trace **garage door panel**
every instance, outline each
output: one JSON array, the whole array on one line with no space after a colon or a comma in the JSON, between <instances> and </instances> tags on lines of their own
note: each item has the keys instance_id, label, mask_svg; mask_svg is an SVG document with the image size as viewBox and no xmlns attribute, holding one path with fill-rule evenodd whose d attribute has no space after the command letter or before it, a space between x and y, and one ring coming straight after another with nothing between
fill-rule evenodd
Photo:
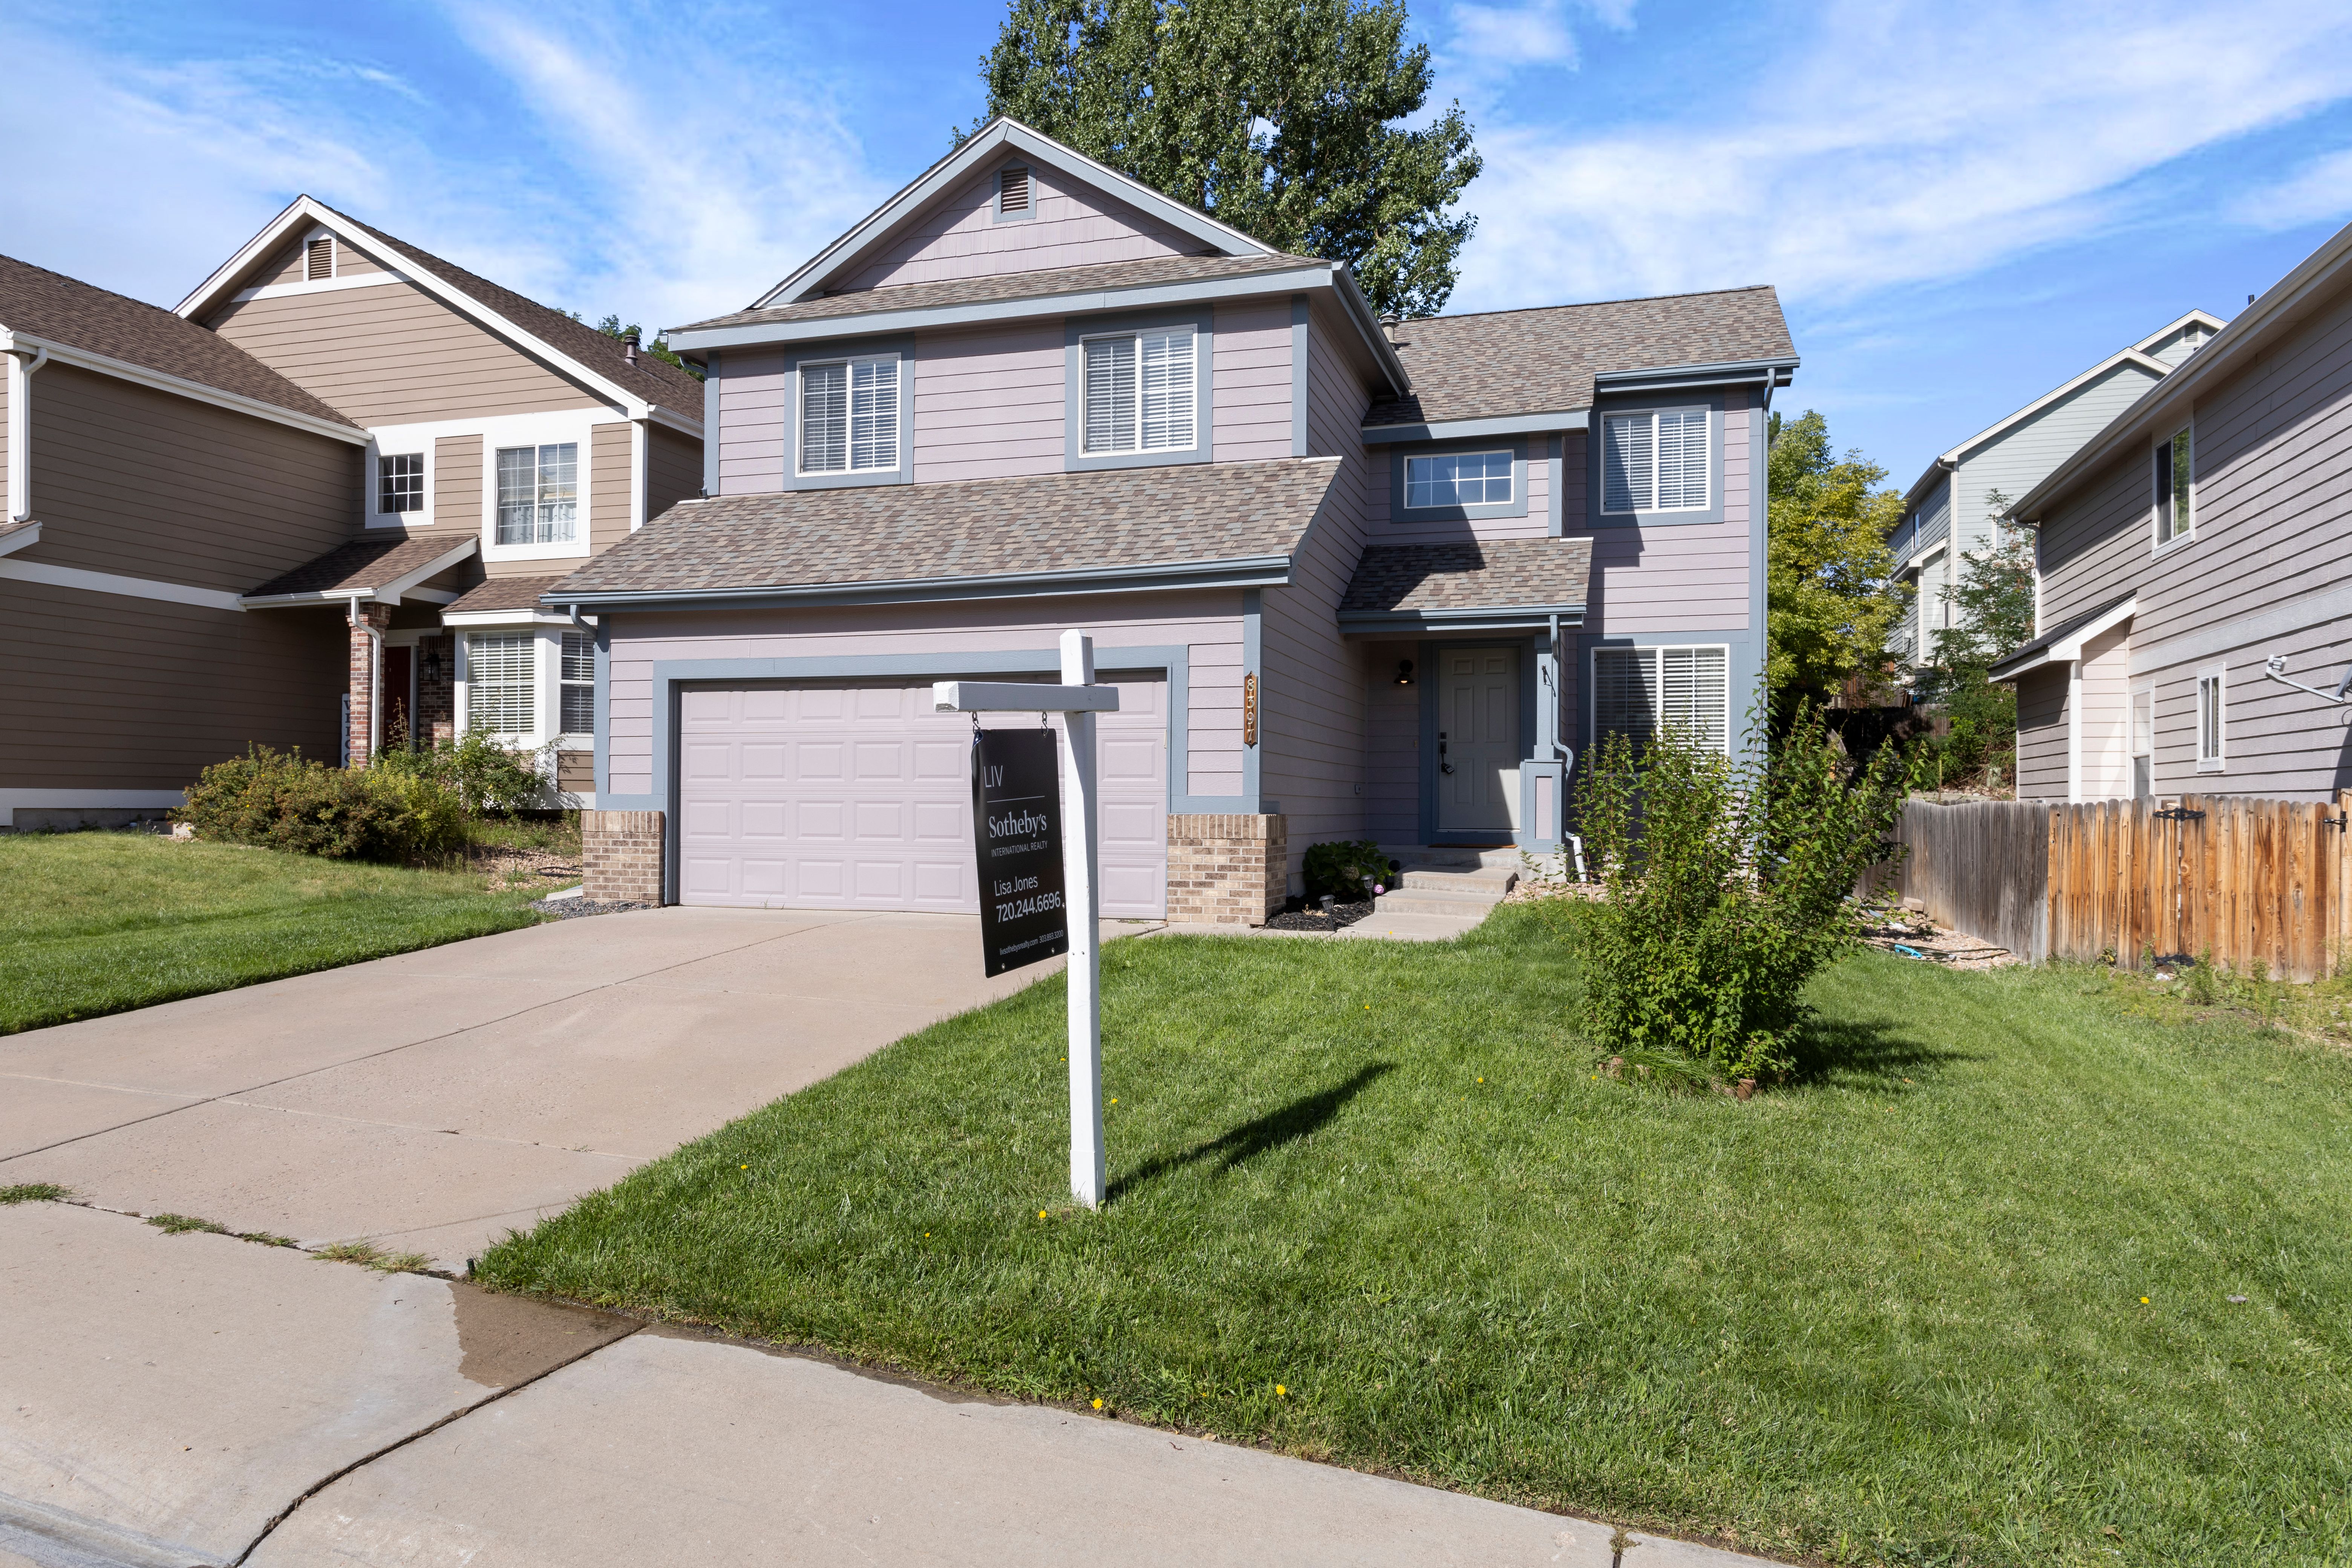
<instances>
[{"instance_id":1,"label":"garage door panel","mask_svg":"<svg viewBox=\"0 0 2352 1568\"><path fill-rule=\"evenodd\" d=\"M681 897L689 902L976 912L978 891L971 858L970 716L934 712L928 683L688 691L681 700ZM1107 916L1155 917L1165 911L1165 686L1158 680L1116 680L1123 706L1097 723L1102 796L1102 885ZM1034 727L1034 712L982 716L991 729Z\"/></svg>"}]
</instances>

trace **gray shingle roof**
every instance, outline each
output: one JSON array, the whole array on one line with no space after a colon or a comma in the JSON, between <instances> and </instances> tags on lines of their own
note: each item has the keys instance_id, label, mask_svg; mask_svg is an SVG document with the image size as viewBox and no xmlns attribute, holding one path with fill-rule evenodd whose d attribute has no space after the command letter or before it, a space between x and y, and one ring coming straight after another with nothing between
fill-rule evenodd
<instances>
[{"instance_id":1,"label":"gray shingle roof","mask_svg":"<svg viewBox=\"0 0 2352 1568\"><path fill-rule=\"evenodd\" d=\"M541 609L540 596L562 580L561 575L507 576L488 577L444 607L443 614L531 610Z\"/></svg>"},{"instance_id":2,"label":"gray shingle roof","mask_svg":"<svg viewBox=\"0 0 2352 1568\"><path fill-rule=\"evenodd\" d=\"M642 351L635 365L628 363L624 342L552 309L528 299L339 211L338 216L410 261L508 321L646 400L701 420L705 405L702 384L691 375Z\"/></svg>"},{"instance_id":3,"label":"gray shingle roof","mask_svg":"<svg viewBox=\"0 0 2352 1568\"><path fill-rule=\"evenodd\" d=\"M884 287L842 293L766 309L739 311L674 330L682 331L1036 298L1160 283L1237 277L1323 265L1311 258L1277 254L1253 257L1176 256Z\"/></svg>"},{"instance_id":4,"label":"gray shingle roof","mask_svg":"<svg viewBox=\"0 0 2352 1568\"><path fill-rule=\"evenodd\" d=\"M0 326L246 397L292 412L349 426L352 422L327 404L217 334L173 312L10 258L0 257Z\"/></svg>"},{"instance_id":5,"label":"gray shingle roof","mask_svg":"<svg viewBox=\"0 0 2352 1568\"><path fill-rule=\"evenodd\" d=\"M402 579L471 542L470 534L394 536L351 541L248 591L247 597L260 598L299 594L366 594Z\"/></svg>"},{"instance_id":6,"label":"gray shingle roof","mask_svg":"<svg viewBox=\"0 0 2352 1568\"><path fill-rule=\"evenodd\" d=\"M1395 346L1413 386L1407 397L1374 403L1362 420L1366 426L1470 419L1591 407L1596 374L1682 365L1722 363L1794 356L1794 349L1775 290L1768 285L1725 291L1423 319L1399 324Z\"/></svg>"},{"instance_id":7,"label":"gray shingle roof","mask_svg":"<svg viewBox=\"0 0 2352 1568\"><path fill-rule=\"evenodd\" d=\"M1365 550L1339 608L1340 615L1387 615L1585 605L1592 549L1589 538L1496 541L1432 545L1373 546Z\"/></svg>"},{"instance_id":8,"label":"gray shingle roof","mask_svg":"<svg viewBox=\"0 0 2352 1568\"><path fill-rule=\"evenodd\" d=\"M656 595L822 587L1159 567L1287 556L1294 551L1328 491L1340 460L1326 458L1203 464L1003 479L738 496L680 503L559 583L554 595Z\"/></svg>"}]
</instances>

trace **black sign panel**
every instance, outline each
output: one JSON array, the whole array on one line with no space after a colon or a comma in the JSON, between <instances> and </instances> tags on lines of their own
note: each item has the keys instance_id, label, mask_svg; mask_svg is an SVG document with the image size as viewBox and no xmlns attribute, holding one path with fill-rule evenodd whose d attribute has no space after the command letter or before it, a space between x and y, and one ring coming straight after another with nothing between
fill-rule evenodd
<instances>
[{"instance_id":1,"label":"black sign panel","mask_svg":"<svg viewBox=\"0 0 2352 1568\"><path fill-rule=\"evenodd\" d=\"M975 731L972 748L974 824L985 972L992 976L1067 952L1069 943L1065 897L1057 737L1052 730L1024 728Z\"/></svg>"}]
</instances>

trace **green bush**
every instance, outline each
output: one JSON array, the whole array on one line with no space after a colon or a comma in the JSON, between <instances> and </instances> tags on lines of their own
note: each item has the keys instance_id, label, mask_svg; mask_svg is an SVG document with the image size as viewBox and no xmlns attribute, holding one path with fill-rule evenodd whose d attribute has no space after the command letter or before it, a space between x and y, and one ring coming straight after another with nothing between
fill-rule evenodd
<instances>
[{"instance_id":1,"label":"green bush","mask_svg":"<svg viewBox=\"0 0 2352 1568\"><path fill-rule=\"evenodd\" d=\"M478 730L453 742L446 739L411 750L403 738L391 741L375 760L373 769L426 779L455 794L471 814L510 814L539 807L547 803L546 779L533 753L509 748Z\"/></svg>"},{"instance_id":2,"label":"green bush","mask_svg":"<svg viewBox=\"0 0 2352 1568\"><path fill-rule=\"evenodd\" d=\"M1304 853L1302 873L1307 895L1311 900L1328 893L1342 900L1356 900L1370 897L1372 885L1386 886L1391 881L1386 858L1376 841L1331 841L1314 844Z\"/></svg>"},{"instance_id":3,"label":"green bush","mask_svg":"<svg viewBox=\"0 0 2352 1568\"><path fill-rule=\"evenodd\" d=\"M428 776L385 768L344 769L260 746L239 757L208 767L186 792L187 805L174 815L204 837L337 858L413 862L454 853L465 842L465 806L456 793Z\"/></svg>"},{"instance_id":4,"label":"green bush","mask_svg":"<svg viewBox=\"0 0 2352 1568\"><path fill-rule=\"evenodd\" d=\"M1901 809L1903 756L1884 747L1857 775L1829 741L1820 712L1804 703L1789 732L1763 760L1737 761L1669 735L1638 750L1619 734L1605 741L1579 795L1586 853L1606 892L1585 917L1585 1025L1595 1045L1631 1059L1642 1052L1675 1051L1728 1079L1767 1078L1788 1070L1808 1011L1800 994L1811 976L1858 944L1864 911L1853 892L1861 875L1894 853L1887 836Z\"/></svg>"}]
</instances>

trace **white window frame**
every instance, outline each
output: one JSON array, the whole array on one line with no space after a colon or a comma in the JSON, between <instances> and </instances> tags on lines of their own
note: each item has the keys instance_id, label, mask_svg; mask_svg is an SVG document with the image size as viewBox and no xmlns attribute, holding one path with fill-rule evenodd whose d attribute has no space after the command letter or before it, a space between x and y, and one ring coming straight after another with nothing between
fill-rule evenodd
<instances>
[{"instance_id":1,"label":"white window frame","mask_svg":"<svg viewBox=\"0 0 2352 1568\"><path fill-rule=\"evenodd\" d=\"M419 529L434 525L436 470L434 438L413 428L388 427L372 431L366 457L366 493L363 499L364 524L367 528ZM382 500L382 466L385 458L418 456L423 459L423 505L419 510L405 512L386 512L380 510Z\"/></svg>"},{"instance_id":2,"label":"white window frame","mask_svg":"<svg viewBox=\"0 0 2352 1568\"><path fill-rule=\"evenodd\" d=\"M1403 455L1402 510L1409 511L1452 510L1472 511L1478 508L1512 507L1521 500L1518 475L1519 461L1517 450L1508 447L1440 452L1407 453ZM1505 470L1504 479L1510 492L1498 500L1465 501L1457 499L1416 502L1412 499L1414 481L1412 473L1413 464L1454 461L1471 458L1503 459ZM1487 474L1478 482L1490 484L1493 477Z\"/></svg>"},{"instance_id":3,"label":"white window frame","mask_svg":"<svg viewBox=\"0 0 2352 1568\"><path fill-rule=\"evenodd\" d=\"M1678 405L1640 408L1612 408L1593 416L1600 425L1600 490L1601 515L1611 517L1665 516L1685 512L1706 512L1713 510L1717 500L1713 478L1715 457L1715 411L1710 405ZM1698 415L1704 437L1698 465L1702 492L1698 504L1664 507L1654 504L1658 499L1657 425L1662 416ZM1610 447L1614 420L1645 417L1649 422L1650 457L1649 505L1636 504L1630 508L1613 509L1608 505Z\"/></svg>"},{"instance_id":4,"label":"white window frame","mask_svg":"<svg viewBox=\"0 0 2352 1568\"><path fill-rule=\"evenodd\" d=\"M2195 443L2192 418L2175 428L2149 448L2150 531L2152 554L2159 554L2195 540L2198 517ZM2177 445L2185 441L2189 479L2186 526L2181 525L2182 499L2179 488L2179 459L2173 456ZM2168 496L2158 491L2155 458L2162 454L2167 473L2172 478L2172 494ZM2170 524L2168 531L2167 504L2170 507Z\"/></svg>"},{"instance_id":5,"label":"white window frame","mask_svg":"<svg viewBox=\"0 0 2352 1568\"><path fill-rule=\"evenodd\" d=\"M592 552L593 531L599 522L593 505L593 423L619 423L604 410L558 416L510 416L435 429L435 437L479 435L481 479L480 541L484 561L544 560L584 558ZM571 541L527 544L498 542L499 478L497 455L500 449L575 444L579 454L576 489L574 538ZM642 488L642 475L633 475L633 489Z\"/></svg>"},{"instance_id":6,"label":"white window frame","mask_svg":"<svg viewBox=\"0 0 2352 1568\"><path fill-rule=\"evenodd\" d=\"M457 726L460 735L477 728L476 708L480 682L476 670L477 639L487 637L527 637L530 650L530 669L521 684L532 701L531 726L524 731L493 730L486 731L502 743L531 750L544 742L543 726L547 718L543 648L546 638L527 624L517 626L467 626L460 630L457 680L458 702Z\"/></svg>"},{"instance_id":7,"label":"white window frame","mask_svg":"<svg viewBox=\"0 0 2352 1568\"><path fill-rule=\"evenodd\" d=\"M553 732L559 742L584 740L593 742L595 726L594 696L594 635L566 626L553 633L551 655L555 680L554 705L549 717L556 727ZM568 691L584 687L588 694L589 721L585 729L573 729L564 726L563 704ZM570 639L576 637L585 641L589 673L584 680L575 680L566 673L565 667Z\"/></svg>"},{"instance_id":8,"label":"white window frame","mask_svg":"<svg viewBox=\"0 0 2352 1568\"><path fill-rule=\"evenodd\" d=\"M2195 678L2195 728L2194 742L2197 771L2201 773L2226 772L2227 686L2227 664L2218 663L2197 670Z\"/></svg>"},{"instance_id":9,"label":"white window frame","mask_svg":"<svg viewBox=\"0 0 2352 1568\"><path fill-rule=\"evenodd\" d=\"M1154 458L1201 452L1202 446L1204 412L1199 388L1202 333L1189 321L1166 325L1083 334L1078 341L1077 440L1078 455L1087 459ZM1087 378L1089 350L1093 344L1124 341L1134 344L1136 384L1133 435L1137 445L1127 447L1093 447L1089 443ZM1188 341L1188 362L1181 384L1189 409L1190 438L1183 444L1145 445L1147 399L1144 385L1143 339L1180 337Z\"/></svg>"},{"instance_id":10,"label":"white window frame","mask_svg":"<svg viewBox=\"0 0 2352 1568\"><path fill-rule=\"evenodd\" d=\"M1592 693L1591 741L1595 752L1611 731L1603 725L1599 704L1600 686L1597 674L1603 656L1620 656L1630 653L1647 656L1658 672L1659 689L1663 700L1664 656L1669 653L1717 652L1722 656L1724 719L1722 754L1730 756L1739 717L1732 711L1733 673L1728 644L1696 642L1669 644L1646 644L1634 647L1594 647L1587 651L1584 674L1587 690Z\"/></svg>"},{"instance_id":11,"label":"white window frame","mask_svg":"<svg viewBox=\"0 0 2352 1568\"><path fill-rule=\"evenodd\" d=\"M405 526L409 520L425 517L430 503L430 456L427 451L374 451L374 493L373 509L376 516L387 520L394 526ZM418 492L416 507L397 510L385 507L385 466L392 462L409 459L415 461Z\"/></svg>"},{"instance_id":12,"label":"white window frame","mask_svg":"<svg viewBox=\"0 0 2352 1568\"><path fill-rule=\"evenodd\" d=\"M790 432L794 476L804 479L845 479L900 473L908 446L906 437L908 358L894 352L804 359L793 365L793 427ZM809 373L838 366L846 368L845 422L845 456L848 465L839 468L813 468L806 467L807 379ZM855 411L856 366L885 364L892 366L892 435L889 463L859 466L856 463Z\"/></svg>"}]
</instances>

